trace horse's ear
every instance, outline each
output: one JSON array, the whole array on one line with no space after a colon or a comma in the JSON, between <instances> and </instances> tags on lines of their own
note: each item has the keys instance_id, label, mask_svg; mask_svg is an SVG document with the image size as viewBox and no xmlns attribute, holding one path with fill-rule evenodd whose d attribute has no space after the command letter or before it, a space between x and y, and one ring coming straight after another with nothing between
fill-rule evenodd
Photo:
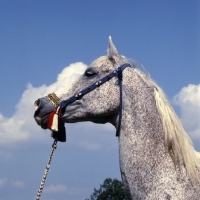
<instances>
[{"instance_id":1,"label":"horse's ear","mask_svg":"<svg viewBox=\"0 0 200 200\"><path fill-rule=\"evenodd\" d=\"M109 36L108 39L109 45L108 43L108 48L107 53L108 51L108 57L114 59L119 56L119 54L117 50L112 41L111 36Z\"/></svg>"}]
</instances>

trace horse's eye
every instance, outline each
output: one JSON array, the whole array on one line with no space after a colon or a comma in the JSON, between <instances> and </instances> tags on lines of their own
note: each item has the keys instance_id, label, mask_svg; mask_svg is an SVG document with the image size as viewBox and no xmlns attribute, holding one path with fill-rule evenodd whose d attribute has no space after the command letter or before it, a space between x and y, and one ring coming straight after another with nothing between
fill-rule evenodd
<instances>
[{"instance_id":1,"label":"horse's eye","mask_svg":"<svg viewBox=\"0 0 200 200\"><path fill-rule=\"evenodd\" d=\"M88 68L85 72L84 75L88 77L91 77L97 74L96 70L92 68Z\"/></svg>"}]
</instances>

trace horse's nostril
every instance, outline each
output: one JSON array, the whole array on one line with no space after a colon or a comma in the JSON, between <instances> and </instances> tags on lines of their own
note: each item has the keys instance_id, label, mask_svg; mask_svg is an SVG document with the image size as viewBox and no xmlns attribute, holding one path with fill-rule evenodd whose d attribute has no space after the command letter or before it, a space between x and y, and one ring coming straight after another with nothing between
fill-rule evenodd
<instances>
[{"instance_id":1,"label":"horse's nostril","mask_svg":"<svg viewBox=\"0 0 200 200\"><path fill-rule=\"evenodd\" d=\"M39 99L35 101L34 104L34 110L36 111L37 110L39 106L40 100Z\"/></svg>"},{"instance_id":2,"label":"horse's nostril","mask_svg":"<svg viewBox=\"0 0 200 200\"><path fill-rule=\"evenodd\" d=\"M35 103L34 105L34 109L35 111L39 108L38 107Z\"/></svg>"}]
</instances>

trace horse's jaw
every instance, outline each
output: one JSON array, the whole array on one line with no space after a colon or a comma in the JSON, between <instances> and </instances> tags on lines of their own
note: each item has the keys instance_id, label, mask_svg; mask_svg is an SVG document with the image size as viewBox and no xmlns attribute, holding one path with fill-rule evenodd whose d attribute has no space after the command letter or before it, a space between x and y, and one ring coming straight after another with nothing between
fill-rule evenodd
<instances>
[{"instance_id":1,"label":"horse's jaw","mask_svg":"<svg viewBox=\"0 0 200 200\"><path fill-rule=\"evenodd\" d=\"M78 101L66 107L65 111L62 117L62 120L66 123L74 123L88 121L95 123L100 124L110 123L116 127L116 115L119 113L111 113L107 114L103 113L93 114L88 110L86 108L80 101Z\"/></svg>"}]
</instances>

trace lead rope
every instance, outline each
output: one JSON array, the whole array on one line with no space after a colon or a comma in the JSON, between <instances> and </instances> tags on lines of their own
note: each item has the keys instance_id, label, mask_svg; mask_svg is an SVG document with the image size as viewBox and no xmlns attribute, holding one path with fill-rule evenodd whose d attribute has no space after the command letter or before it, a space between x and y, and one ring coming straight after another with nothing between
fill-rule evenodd
<instances>
[{"instance_id":1,"label":"lead rope","mask_svg":"<svg viewBox=\"0 0 200 200\"><path fill-rule=\"evenodd\" d=\"M49 160L46 166L42 180L37 193L36 200L39 200L43 190L45 182L50 166L51 161L55 150L57 146L57 140L55 139L52 145L52 148Z\"/></svg>"}]
</instances>

